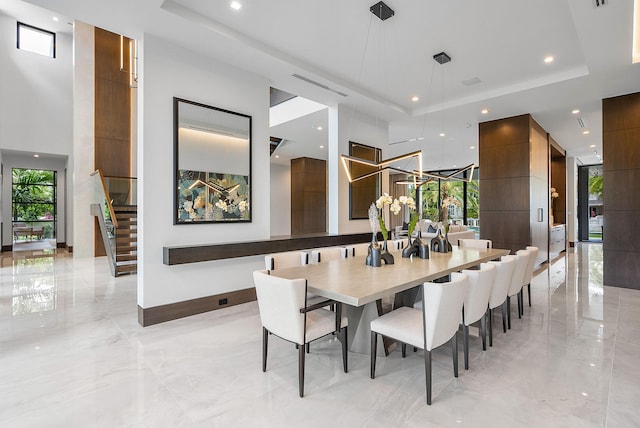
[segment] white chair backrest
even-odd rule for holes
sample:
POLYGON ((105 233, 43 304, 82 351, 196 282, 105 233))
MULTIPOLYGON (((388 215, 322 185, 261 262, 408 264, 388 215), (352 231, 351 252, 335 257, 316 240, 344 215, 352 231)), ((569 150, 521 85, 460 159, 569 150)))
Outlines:
POLYGON ((463 270, 462 273, 467 274, 469 283, 468 290, 464 300, 464 324, 469 325, 481 319, 487 311, 488 303, 492 287, 495 281, 497 270, 493 264, 486 263, 482 263, 479 270, 463 270))
POLYGON ((493 287, 492 288, 489 300, 489 307, 492 309, 501 305, 505 300, 510 287, 511 281, 516 263, 517 257, 512 255, 502 256, 501 261, 493 261, 488 263, 494 264, 496 267, 496 275, 493 287))
POLYGON ((465 296, 468 289, 468 279, 467 275, 460 273, 451 273, 451 282, 441 283, 434 283, 426 282, 423 286, 423 312, 425 319, 425 349, 430 351, 446 342, 454 336, 459 328, 460 316, 465 296))
POLYGON ((360 243, 362 244, 357 244, 351 245, 346 247, 348 252, 348 257, 363 256, 367 256, 370 243, 360 243))
POLYGON ((397 240, 392 240, 388 241, 388 250, 392 252, 399 251, 403 249, 405 244, 407 240, 405 239, 395 239, 397 240))
POLYGON ((526 270, 529 257, 529 252, 525 250, 518 250, 516 253, 516 262, 510 285, 508 293, 508 296, 512 296, 518 293, 522 289, 524 276, 526 270))
POLYGON ((311 254, 309 262, 313 264, 334 260, 343 259, 347 257, 347 249, 344 247, 328 247, 310 251, 311 254))
POLYGON ((296 279, 290 280, 271 275, 266 271, 255 271, 253 275, 261 321, 263 326, 272 333, 284 339, 300 344, 304 344, 304 333, 305 315, 300 313, 300 309, 306 306, 306 279, 296 279))
POLYGON ((532 280, 533 272, 538 254, 539 252, 539 248, 534 246, 526 246, 526 250, 530 252, 530 254, 528 263, 524 278, 524 285, 530 284, 532 280))
POLYGON ((270 254, 265 256, 265 266, 266 270, 272 270, 305 265, 309 263, 309 253, 302 251, 289 251, 291 252, 286 252, 270 254))
POLYGON ((492 241, 484 239, 458 239, 458 246, 462 248, 471 248, 484 249, 488 249, 492 248, 492 241))

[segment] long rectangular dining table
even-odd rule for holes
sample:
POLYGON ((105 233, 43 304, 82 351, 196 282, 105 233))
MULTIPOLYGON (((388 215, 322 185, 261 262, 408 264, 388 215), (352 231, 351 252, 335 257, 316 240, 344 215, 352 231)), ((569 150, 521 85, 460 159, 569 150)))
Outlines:
POLYGON ((376 302, 389 295, 405 292, 426 282, 445 277, 451 273, 474 267, 481 263, 497 259, 510 253, 507 249, 466 249, 454 247, 452 251, 447 253, 430 253, 430 259, 410 258, 402 258, 400 252, 393 253, 395 261, 392 265, 383 264, 379 267, 366 266, 364 256, 350 258, 302 266, 274 270, 270 274, 289 279, 302 278, 307 279, 308 292, 345 304, 349 321, 349 346, 351 351, 362 353, 369 353, 369 322, 380 314, 376 302))

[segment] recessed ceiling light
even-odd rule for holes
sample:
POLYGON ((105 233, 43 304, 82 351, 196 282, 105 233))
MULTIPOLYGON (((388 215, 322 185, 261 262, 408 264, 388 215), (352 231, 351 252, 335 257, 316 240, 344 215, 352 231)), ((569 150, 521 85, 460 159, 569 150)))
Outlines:
POLYGON ((279 155, 275 155, 275 158, 279 158, 280 156, 279 155))
POLYGON ((34 154, 33 157, 35 158, 39 158, 40 157, 39 154, 34 154))
POLYGON ((585 130, 581 133, 583 133, 583 135, 587 135, 591 132, 589 130, 585 130))
POLYGON ((596 144, 592 144, 588 147, 593 148, 597 147, 594 145, 596 144))
POLYGON ((230 4, 230 7, 235 10, 240 10, 242 8, 242 4, 240 2, 236 1, 232 1, 230 4))
POLYGON ((489 112, 489 110, 485 108, 486 109, 482 109, 481 112, 483 114, 488 114, 489 112))
POLYGON ((322 149, 324 149, 324 145, 322 145, 318 146, 322 149))
POLYGON ((441 137, 445 137, 447 135, 443 132, 442 132, 438 135, 441 137))
POLYGON ((472 149, 475 149, 475 146, 471 146, 468 148, 472 149))
POLYGON ((320 131, 324 128, 321 126, 317 126, 316 130, 317 129, 319 131, 320 131))
POLYGON ((453 168, 457 168, 457 165, 453 165, 453 168))
POLYGON ((554 61, 554 57, 552 56, 548 56, 544 58, 544 62, 548 64, 553 62, 554 61))
POLYGON ((59 18, 55 16, 52 17, 53 21, 58 22, 59 20, 59 18))
POLYGON ((419 101, 419 97, 418 96, 414 96, 410 99, 414 102, 415 102, 419 101))
POLYGON ((585 392, 582 392, 582 395, 586 397, 587 396, 589 395, 585 392))
POLYGON ((418 139, 419 141, 424 140, 424 137, 418 137, 418 139))
POLYGON ((579 114, 580 112, 580 110, 578 109, 574 109, 573 111, 572 109, 572 114, 579 114))

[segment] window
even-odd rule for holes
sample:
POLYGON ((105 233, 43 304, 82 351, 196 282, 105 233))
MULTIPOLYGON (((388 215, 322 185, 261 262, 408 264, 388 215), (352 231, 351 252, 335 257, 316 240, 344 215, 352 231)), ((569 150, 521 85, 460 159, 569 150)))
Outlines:
MULTIPOLYGON (((43 232, 37 237, 48 239, 55 238, 56 216, 56 172, 54 171, 12 168, 12 221, 14 226, 34 228, 38 228, 43 232)), ((14 236, 15 240, 32 238, 34 234, 14 236)))
POLYGON ((17 48, 53 58, 55 58, 55 50, 56 46, 55 39, 55 33, 35 27, 19 22, 17 24, 17 48))

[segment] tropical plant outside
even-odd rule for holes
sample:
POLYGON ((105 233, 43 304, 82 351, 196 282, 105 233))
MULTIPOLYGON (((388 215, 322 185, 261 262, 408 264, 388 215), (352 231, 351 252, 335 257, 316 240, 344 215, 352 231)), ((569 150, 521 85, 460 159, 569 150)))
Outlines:
POLYGON ((23 222, 31 226, 42 226, 44 231, 44 238, 50 238, 54 237, 55 206, 55 171, 13 168, 12 171, 12 218, 13 222, 23 222))

